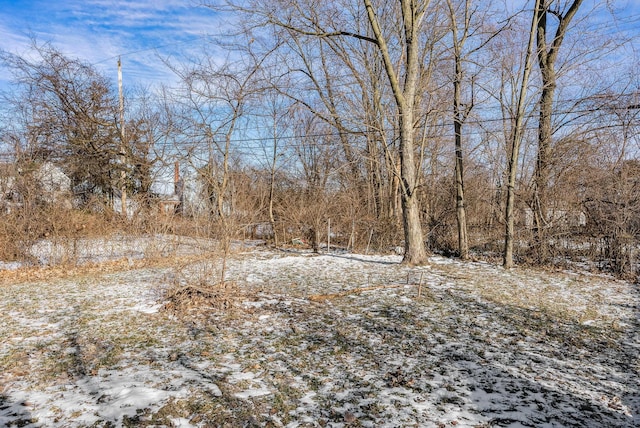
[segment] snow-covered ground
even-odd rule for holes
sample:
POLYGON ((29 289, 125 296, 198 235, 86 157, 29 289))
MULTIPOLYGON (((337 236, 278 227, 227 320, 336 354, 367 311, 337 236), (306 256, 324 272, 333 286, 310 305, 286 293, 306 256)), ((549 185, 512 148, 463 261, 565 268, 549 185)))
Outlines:
MULTIPOLYGON (((56 265, 67 262, 72 262, 77 264, 106 262, 125 258, 131 260, 137 260, 152 257, 164 257, 172 255, 182 255, 211 250, 217 245, 214 241, 181 236, 162 234, 154 235, 132 236, 123 235, 119 236, 111 236, 100 238, 56 239, 58 240, 43 239, 37 242, 30 248, 29 255, 39 264, 45 266, 56 265)), ((0 261, 0 270, 4 267, 0 261)))
POLYGON ((132 265, 128 270, 80 269, 77 275, 56 275, 44 280, 21 280, 10 271, 0 283, 0 426, 82 427, 152 426, 423 427, 640 427, 640 297, 638 285, 600 276, 567 272, 555 273, 519 268, 508 272, 491 264, 432 257, 427 267, 400 266, 398 256, 343 254, 316 255, 251 247, 233 255, 227 265, 227 277, 237 293, 231 310, 207 309, 180 316, 162 309, 166 288, 180 284, 201 286, 216 279, 221 264, 216 260, 169 263, 154 267, 132 265))

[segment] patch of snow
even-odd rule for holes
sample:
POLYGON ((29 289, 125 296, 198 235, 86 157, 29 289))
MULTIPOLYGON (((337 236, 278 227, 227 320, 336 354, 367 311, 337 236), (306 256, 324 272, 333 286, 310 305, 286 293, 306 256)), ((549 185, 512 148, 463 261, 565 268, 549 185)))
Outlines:
POLYGON ((24 264, 20 262, 8 262, 0 261, 0 270, 16 270, 24 266, 24 264))
POLYGON ((182 418, 172 418, 171 421, 173 427, 178 428, 189 428, 196 427, 199 425, 192 425, 189 420, 190 419, 182 418))
POLYGON ((265 388, 259 388, 255 389, 249 389, 239 392, 234 393, 233 395, 238 398, 243 399, 247 399, 251 398, 264 396, 272 394, 272 393, 269 389, 265 388))
POLYGON ((149 314, 157 313, 162 306, 162 304, 158 304, 140 303, 131 308, 134 311, 149 314))

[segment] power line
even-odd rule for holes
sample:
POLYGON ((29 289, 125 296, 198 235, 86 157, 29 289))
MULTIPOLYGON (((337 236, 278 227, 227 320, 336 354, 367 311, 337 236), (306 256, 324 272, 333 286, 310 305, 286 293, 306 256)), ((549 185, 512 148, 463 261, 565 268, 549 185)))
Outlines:
MULTIPOLYGON (((307 134, 281 135, 276 138, 277 141, 285 141, 311 139, 317 139, 331 137, 339 137, 344 135, 360 137, 373 134, 374 136, 381 131, 369 129, 342 132, 338 131, 322 132, 307 134)), ((635 104, 630 106, 615 106, 604 108, 593 108, 577 110, 557 111, 552 114, 555 116, 561 116, 565 115, 593 113, 602 112, 606 114, 612 111, 625 111, 636 108, 635 104)), ((254 143, 261 142, 270 143, 274 140, 272 136, 256 137, 230 138, 230 143, 241 145, 237 148, 252 149, 261 149, 265 147, 261 145, 251 145, 247 144, 243 146, 240 144, 247 143, 254 143)), ((214 143, 202 140, 198 141, 189 141, 160 143, 159 146, 170 147, 182 146, 185 147, 194 147, 209 146, 214 143)), ((499 118, 490 118, 471 120, 467 120, 464 125, 473 125, 480 126, 486 123, 501 123, 513 121, 515 117, 501 117, 499 118)), ((435 129, 452 128, 453 126, 451 122, 439 122, 428 125, 428 129, 435 129)), ((336 143, 330 142, 315 141, 314 145, 321 146, 325 145, 328 146, 336 143)), ((465 135, 484 135, 483 131, 466 131, 465 135)), ((533 112, 526 115, 525 119, 534 119, 538 117, 537 113, 533 112)), ((252 127, 247 133, 270 128, 252 127)), ((524 130, 536 130, 537 126, 528 126, 524 130)), ((301 147, 306 145, 300 144, 289 145, 289 147, 301 147)), ((624 126, 624 124, 609 124, 608 127, 620 126, 624 126)), ((393 128, 385 131, 397 131, 397 129, 393 128)), ((453 134, 446 135, 452 138, 453 134)), ((440 132, 439 136, 444 136, 440 132)), ((423 127, 417 129, 423 129, 423 127)))

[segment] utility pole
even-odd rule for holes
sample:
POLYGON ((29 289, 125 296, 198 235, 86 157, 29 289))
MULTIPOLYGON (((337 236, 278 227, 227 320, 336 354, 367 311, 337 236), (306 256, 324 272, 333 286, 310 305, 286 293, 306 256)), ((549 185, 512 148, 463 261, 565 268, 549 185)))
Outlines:
POLYGON ((121 126, 121 143, 120 147, 121 153, 121 167, 122 167, 120 176, 121 182, 121 215, 127 216, 126 198, 127 200, 126 191, 126 173, 125 169, 126 163, 125 128, 124 115, 124 101, 122 79, 122 73, 121 60, 119 56, 118 61, 118 76, 119 98, 120 128, 121 126))

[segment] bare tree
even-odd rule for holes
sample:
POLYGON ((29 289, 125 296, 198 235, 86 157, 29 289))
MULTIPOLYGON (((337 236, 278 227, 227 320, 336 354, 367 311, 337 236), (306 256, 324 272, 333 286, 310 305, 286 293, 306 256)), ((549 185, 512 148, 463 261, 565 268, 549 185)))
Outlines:
POLYGON ((474 106, 475 77, 479 74, 479 70, 475 72, 470 80, 467 76, 466 66, 479 63, 473 60, 473 55, 480 51, 485 47, 509 25, 509 19, 505 19, 505 24, 499 28, 483 28, 488 20, 487 13, 482 11, 477 4, 473 5, 470 0, 457 1, 447 0, 447 4, 451 29, 451 46, 453 53, 453 64, 454 72, 452 77, 453 89, 453 116, 455 151, 455 168, 456 216, 458 232, 458 249, 459 255, 463 260, 468 258, 469 247, 467 225, 467 217, 464 187, 463 127, 474 106), (479 40, 469 50, 466 45, 470 38, 479 40), (467 100, 463 103, 463 95, 466 91, 467 100), (470 88, 465 91, 464 83, 470 88))
POLYGON ((245 116, 250 99, 256 94, 255 80, 260 64, 251 57, 236 63, 229 61, 219 65, 214 58, 204 57, 200 62, 176 71, 182 79, 184 87, 175 99, 181 103, 182 122, 180 126, 185 136, 189 141, 184 144, 195 169, 199 171, 199 176, 208 199, 210 212, 214 218, 220 219, 224 223, 231 213, 228 198, 231 174, 230 169, 233 151, 232 140, 237 133, 240 120, 245 116))
POLYGON ((282 28, 309 36, 322 38, 343 37, 351 38, 372 43, 381 57, 387 79, 391 88, 398 114, 400 162, 400 185, 405 247, 404 263, 419 264, 426 262, 427 256, 421 222, 419 202, 419 175, 417 171, 415 122, 417 105, 416 101, 421 69, 419 51, 426 24, 424 20, 430 0, 401 0, 398 8, 381 5, 375 6, 371 0, 363 0, 362 5, 364 9, 353 18, 360 19, 364 14, 364 19, 368 24, 367 33, 357 33, 352 21, 338 21, 339 26, 351 26, 352 28, 334 28, 336 23, 323 21, 323 17, 343 16, 338 12, 342 8, 337 4, 314 5, 301 0, 294 3, 282 2, 263 4, 259 1, 241 5, 228 2, 235 10, 242 10, 254 15, 260 14, 270 23, 282 28), (401 30, 399 35, 393 27, 389 33, 382 24, 380 11, 382 7, 393 15, 384 15, 385 20, 399 18, 401 23, 401 30), (326 23, 330 29, 325 28, 326 23))
MULTIPOLYGON (((393 110, 388 108, 388 103, 393 101, 379 50, 372 42, 353 37, 309 37, 289 30, 288 35, 293 44, 292 48, 298 61, 289 63, 290 73, 303 74, 310 90, 300 91, 299 87, 292 87, 287 94, 335 129, 335 137, 340 144, 336 148, 342 152, 340 174, 346 187, 353 190, 349 198, 350 206, 359 205, 366 206, 369 218, 365 235, 375 231, 377 246, 386 247, 397 243, 396 228, 402 225, 399 191, 400 176, 397 120, 393 110)), ((364 19, 354 18, 353 23, 358 33, 369 34, 369 25, 364 19)), ((356 18, 359 13, 357 4, 344 4, 350 14, 356 18)), ((348 25, 342 22, 331 21, 332 26, 337 27, 348 25)), ((392 10, 394 5, 385 5, 392 10)), ((354 225, 351 221, 352 235, 354 225)))
POLYGON ((421 264, 425 262, 427 257, 420 218, 418 195, 419 175, 416 170, 415 153, 415 100, 418 83, 420 66, 419 61, 419 44, 421 28, 430 1, 401 0, 400 4, 404 36, 403 45, 405 53, 403 61, 404 76, 402 81, 398 74, 387 43, 387 37, 383 34, 378 17, 371 0, 364 0, 367 15, 377 46, 380 51, 388 78, 395 98, 399 116, 400 142, 401 194, 405 243, 405 250, 404 261, 409 264, 421 264))
MULTIPOLYGON (((538 23, 538 16, 535 12, 532 17, 529 39, 522 69, 522 76, 520 82, 520 88, 516 95, 517 99, 517 105, 510 134, 510 138, 508 154, 507 177, 507 191, 505 209, 505 233, 503 259, 503 266, 508 269, 514 267, 513 250, 514 242, 516 179, 518 168, 518 162, 524 130, 523 124, 525 117, 525 103, 531 70, 533 67, 531 58, 534 54, 535 35, 538 23)), ((537 11, 542 0, 536 0, 534 11, 537 11)))
MULTIPOLYGON (((262 145, 263 157, 257 160, 265 165, 268 173, 268 189, 267 212, 275 247, 279 245, 277 224, 276 217, 276 203, 278 199, 276 194, 278 176, 283 166, 282 158, 286 155, 287 146, 286 142, 292 137, 290 133, 293 126, 291 110, 293 107, 291 100, 281 95, 275 90, 268 90, 263 93, 262 99, 265 104, 265 110, 264 114, 259 114, 260 120, 265 124, 265 128, 269 130, 269 135, 265 137, 265 143, 262 145)), ((275 76, 269 76, 270 80, 275 76)))
POLYGON ((534 11, 536 18, 537 63, 541 73, 542 87, 539 103, 538 149, 534 181, 534 188, 532 205, 534 214, 536 238, 533 244, 537 254, 538 262, 545 263, 548 257, 548 240, 545 232, 548 226, 549 213, 547 211, 547 189, 549 185, 552 150, 552 117, 554 109, 554 98, 557 85, 556 64, 559 52, 571 22, 583 1, 581 0, 564 1, 546 0, 538 3, 534 11), (555 17, 558 23, 550 27, 555 29, 550 40, 548 34, 550 25, 548 21, 550 17, 555 17))
MULTIPOLYGON (((599 126, 592 125, 585 137, 589 142, 591 157, 580 162, 580 168, 571 178, 577 191, 576 196, 580 198, 587 217, 586 231, 589 237, 596 240, 592 244, 591 258, 600 264, 600 268, 632 280, 637 280, 639 274, 638 265, 638 244, 640 240, 640 166, 638 159, 640 149, 638 133, 640 113, 640 93, 636 84, 630 87, 624 84, 619 90, 625 94, 617 93, 591 100, 592 104, 598 107, 590 109, 589 120, 599 126)), ((581 154, 589 151, 583 150, 581 154)))
POLYGON ((139 89, 131 95, 136 99, 136 103, 130 103, 129 120, 126 124, 127 130, 127 143, 125 147, 127 163, 127 190, 130 194, 143 201, 144 205, 148 206, 153 194, 153 185, 155 178, 155 169, 162 161, 166 144, 167 131, 165 127, 165 119, 166 113, 159 98, 148 94, 143 89, 139 89))
POLYGON ((458 248, 460 258, 464 260, 468 258, 468 242, 464 190, 464 176, 462 142, 462 127, 473 107, 473 98, 469 104, 463 105, 461 90, 463 78, 462 50, 470 31, 470 18, 471 12, 468 0, 464 3, 462 35, 459 33, 456 10, 451 0, 447 0, 451 23, 452 40, 454 55, 454 69, 453 84, 454 90, 453 101, 455 151, 455 174, 456 196, 456 215, 458 230, 458 248))
POLYGON ((316 116, 306 110, 298 109, 295 123, 297 128, 296 133, 299 137, 293 147, 297 159, 302 167, 302 175, 304 186, 301 190, 302 197, 299 201, 304 205, 298 209, 302 215, 300 223, 314 251, 318 253, 324 224, 330 213, 328 205, 330 196, 328 187, 330 178, 336 167, 334 145, 326 132, 321 131, 327 127, 326 122, 321 122, 316 116), (324 137, 318 137, 314 135, 327 135, 324 137))
POLYGON ((34 42, 32 48, 38 59, 31 60, 4 52, 0 54, 0 59, 14 74, 14 78, 22 92, 14 99, 17 108, 28 115, 22 130, 28 137, 31 156, 35 159, 47 160, 60 164, 71 178, 74 189, 80 196, 101 195, 112 196, 121 165, 115 160, 120 153, 117 120, 117 101, 111 90, 111 82, 90 66, 78 60, 68 58, 50 45, 39 45, 34 42))

